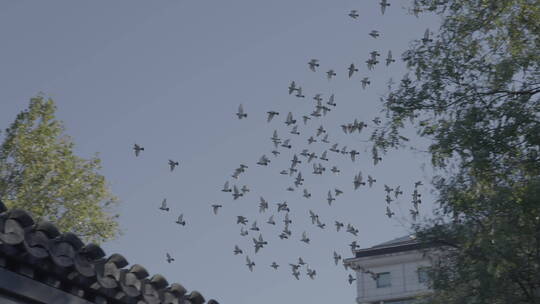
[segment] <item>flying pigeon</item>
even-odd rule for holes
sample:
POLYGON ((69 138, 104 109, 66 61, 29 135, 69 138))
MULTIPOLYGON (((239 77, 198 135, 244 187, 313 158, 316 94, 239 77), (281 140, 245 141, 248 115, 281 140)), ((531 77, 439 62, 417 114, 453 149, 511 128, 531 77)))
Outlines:
POLYGON ((387 6, 390 6, 390 2, 389 4, 387 0, 381 0, 380 4, 381 8, 381 12, 384 16, 385 11, 387 6))
POLYGON ((267 119, 268 124, 273 118, 274 117, 280 114, 278 113, 280 112, 272 111, 268 111, 267 114, 268 114, 267 119))
POLYGON ((354 73, 354 72, 358 72, 358 68, 355 67, 354 63, 351 63, 348 69, 348 75, 350 79, 354 73))
POLYGON ((238 119, 247 118, 247 113, 244 113, 243 105, 241 103, 238 108, 238 112, 236 114, 238 117, 238 119))
POLYGON ((181 214, 178 216, 178 220, 177 218, 176 223, 180 225, 185 226, 186 223, 184 219, 183 221, 183 214, 181 214))
POLYGON ((257 164, 267 166, 270 162, 270 160, 264 155, 262 155, 258 162, 257 163, 257 164))
POLYGON ((218 212, 218 209, 222 207, 222 205, 217 204, 213 204, 211 207, 213 208, 213 212, 216 216, 218 212))
POLYGON ((334 250, 333 255, 334 260, 336 267, 338 264, 339 260, 341 260, 342 259, 341 255, 337 254, 336 250, 335 252, 334 250))
POLYGON ((164 211, 168 211, 171 209, 167 207, 167 199, 165 199, 167 198, 163 199, 161 206, 159 209, 164 211))
POLYGON ((248 221, 247 218, 246 218, 243 216, 237 216, 237 224, 239 224, 246 225, 248 221))
POLYGON ((253 266, 254 268, 255 264, 254 262, 250 260, 249 256, 246 256, 246 264, 251 272, 252 270, 253 272, 253 266))
POLYGON ((311 71, 315 72, 317 70, 314 68, 319 67, 318 59, 311 59, 308 63, 309 67, 311 71))
POLYGON ((332 77, 337 75, 336 74, 334 71, 335 70, 330 69, 332 70, 330 70, 326 72, 327 74, 327 79, 330 80, 331 80, 332 77))
POLYGON ((233 199, 235 200, 244 195, 242 192, 241 194, 237 186, 235 184, 233 187, 233 199))
POLYGON ((138 157, 140 153, 140 151, 144 151, 144 147, 142 147, 139 145, 135 143, 133 149, 135 152, 135 156, 138 157))
POLYGON ((328 192, 327 200, 329 205, 331 206, 332 201, 335 201, 335 199, 332 195, 332 193, 330 189, 328 192))
POLYGON ((286 121, 285 122, 287 126, 289 126, 296 123, 296 119, 295 121, 293 118, 292 112, 289 112, 286 118, 286 121))
POLYGON ((348 15, 350 17, 354 19, 357 19, 359 17, 359 13, 358 15, 357 10, 351 10, 348 15))
POLYGON ((426 29, 425 33, 424 34, 424 38, 423 36, 422 41, 425 45, 427 42, 431 42, 434 40, 429 38, 430 34, 429 29, 426 29))
POLYGON ((310 217, 312 221, 312 224, 316 224, 315 223, 318 219, 318 215, 317 215, 311 210, 309 210, 310 217))
POLYGON ((379 37, 380 34, 379 33, 377 30, 373 30, 368 34, 372 37, 375 38, 379 37))
POLYGON ((296 89, 297 90, 296 86, 295 81, 292 81, 288 88, 289 95, 293 93, 296 89))
POLYGON ((273 215, 271 215, 267 222, 269 224, 274 225, 276 224, 274 220, 273 215))
POLYGON ((296 90, 297 90, 297 94, 295 96, 299 98, 305 98, 305 95, 302 94, 302 87, 299 86, 296 90))
POLYGON ((307 243, 305 244, 309 244, 310 239, 307 236, 306 232, 304 231, 302 234, 302 236, 301 241, 307 243))
POLYGON ((290 132, 292 134, 296 135, 300 135, 300 133, 298 131, 298 127, 299 126, 295 125, 290 132))
POLYGON ((169 253, 166 253, 166 259, 167 263, 170 263, 175 260, 174 257, 173 259, 169 253))
POLYGON ((176 162, 172 160, 169 159, 168 163, 170 167, 170 171, 172 172, 175 168, 175 167, 179 165, 179 162, 176 161, 176 162))
POLYGON ((361 81, 362 87, 364 90, 370 83, 369 79, 368 77, 364 77, 361 81))
POLYGON ((328 105, 336 107, 338 105, 335 102, 335 95, 333 94, 331 94, 327 103, 328 105))
POLYGON ((222 190, 221 191, 226 192, 230 192, 233 190, 229 188, 229 183, 227 180, 224 185, 222 190))
POLYGON ((268 242, 263 240, 262 236, 260 233, 258 239, 253 238, 255 248, 255 252, 256 254, 259 250, 260 249, 264 247, 264 245, 268 244, 268 242))
POLYGON ((235 245, 234 249, 233 253, 234 251, 234 255, 243 254, 243 251, 237 246, 239 245, 235 245))
POLYGON ((307 270, 307 274, 311 279, 315 279, 314 278, 316 274, 316 271, 312 269, 311 270, 308 266, 307 270))
POLYGON ((259 210, 260 213, 265 212, 268 208, 268 203, 261 195, 260 199, 259 210))
POLYGON ((335 221, 335 225, 337 230, 338 233, 343 226, 344 228, 344 223, 337 221, 335 221))

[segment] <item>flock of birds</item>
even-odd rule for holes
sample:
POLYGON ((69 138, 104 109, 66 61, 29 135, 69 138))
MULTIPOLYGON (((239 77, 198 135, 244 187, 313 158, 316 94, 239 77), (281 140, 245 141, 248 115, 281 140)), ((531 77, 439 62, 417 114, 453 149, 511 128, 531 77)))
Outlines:
MULTIPOLYGON (((312 174, 317 175, 327 174, 327 170, 333 174, 338 174, 342 171, 335 165, 330 165, 331 156, 348 157, 353 164, 361 152, 337 143, 331 143, 327 129, 321 124, 314 134, 305 139, 307 147, 294 151, 291 140, 280 137, 276 128, 269 140, 274 147, 270 152, 276 159, 287 151, 291 151, 290 167, 278 171, 280 175, 291 177, 292 184, 284 190, 292 192, 299 190, 305 199, 311 199, 312 195, 304 183, 306 168, 312 169, 312 174), (318 154, 308 148, 317 142, 327 145, 327 149, 318 154)), ((331 94, 327 100, 323 100, 322 94, 318 93, 313 96, 315 106, 312 112, 297 117, 291 112, 287 112, 284 123, 289 128, 288 133, 300 138, 299 123, 300 118, 305 126, 311 121, 325 116, 337 107, 335 95, 331 94)), ((279 202, 272 206, 264 197, 260 196, 258 208, 259 213, 270 213, 270 208, 276 211, 268 216, 264 224, 276 226, 276 217, 283 213, 283 228, 278 237, 282 240, 294 238, 291 229, 292 221, 289 215, 291 211, 287 201, 279 202)), ((236 222, 240 227, 240 235, 244 237, 249 235, 250 231, 259 235, 252 237, 255 254, 260 251, 269 243, 262 237, 262 228, 255 219, 250 221, 247 217, 238 214, 236 222)), ((356 119, 352 122, 340 125, 341 129, 345 134, 359 134, 366 128, 375 128, 381 124, 381 118, 375 117, 370 124, 356 119)), ((311 279, 315 279, 317 272, 300 256, 297 261, 288 263, 293 277, 299 281, 301 267, 305 267, 305 274, 311 279)), ((399 186, 393 187, 384 185, 387 218, 392 218, 395 214, 390 207, 392 202, 404 193, 399 186)), ((238 200, 251 191, 247 185, 232 185, 227 179, 220 191, 231 194, 233 200, 238 200)), ((365 187, 371 187, 378 181, 369 174, 366 179, 359 170, 351 182, 353 191, 365 187)), ((414 184, 412 196, 412 207, 409 211, 414 222, 417 218, 421 201, 418 187, 423 184, 419 181, 414 184)), ((334 220, 336 232, 343 231, 357 237, 359 230, 350 223, 334 220)), ((233 255, 245 255, 245 264, 250 271, 254 270, 256 264, 240 246, 234 244, 233 255)), ((288 87, 288 94, 297 98, 305 98, 302 87, 293 80, 288 87)), ((311 223, 320 229, 326 229, 327 225, 315 211, 309 210, 308 215, 311 223)), ((334 187, 327 192, 326 201, 330 207, 345 190, 334 187)), ((366 61, 368 70, 372 70, 377 66, 380 53, 374 49, 366 61)), ((230 176, 237 181, 250 167, 245 164, 240 164, 230 176)), ((255 164, 261 167, 269 167, 273 160, 264 153, 255 164)), ((314 58, 307 62, 307 68, 313 72, 320 72, 320 61, 314 58)), ((278 110, 266 111, 266 122, 270 123, 282 114, 278 110)), ((241 103, 235 114, 238 120, 247 119, 248 115, 241 103)), ((352 62, 346 70, 349 79, 359 72, 359 68, 352 62)), ((311 238, 305 230, 299 234, 299 241, 310 245, 311 238)), ((375 166, 382 160, 376 149, 372 149, 372 158, 375 166)), ((336 266, 343 257, 334 249, 332 259, 336 266)), ((337 74, 335 70, 330 69, 324 73, 330 82, 337 74)), ((211 204, 211 211, 217 216, 223 204, 211 204)), ((387 66, 395 62, 391 51, 388 51, 385 62, 387 66)), ((137 158, 145 148, 134 143, 133 149, 137 158)), ((369 77, 365 77, 360 80, 363 90, 371 84, 369 77)), ((180 165, 178 161, 167 160, 171 172, 180 165)), ((382 15, 391 4, 385 0, 380 1, 382 15)), ((165 212, 171 211, 164 198, 159 209, 165 212)), ((186 226, 186 221, 181 213, 176 220, 176 224, 186 226)), ((358 10, 351 10, 348 15, 355 20, 359 17, 358 10)), ((379 31, 373 30, 368 34, 376 40, 380 35, 379 31)), ((349 244, 353 253, 359 246, 355 240, 349 244)), ((274 260, 269 266, 276 270, 281 266, 274 260)), ((166 262, 171 263, 175 259, 166 252, 166 262)), ((422 42, 431 41, 427 29, 422 42)), ((366 272, 376 279, 376 275, 367 269, 354 269, 366 272)), ((356 279, 349 273, 347 280, 351 285, 356 279)), ((349 266, 343 262, 346 271, 349 266)))

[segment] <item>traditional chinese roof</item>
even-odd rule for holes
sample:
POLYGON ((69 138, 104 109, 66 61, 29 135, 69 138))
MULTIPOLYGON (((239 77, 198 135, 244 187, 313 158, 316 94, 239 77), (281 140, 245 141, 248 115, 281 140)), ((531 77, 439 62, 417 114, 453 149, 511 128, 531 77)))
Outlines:
MULTIPOLYGON (((197 291, 188 292, 181 284, 175 283, 170 284, 162 275, 156 274, 151 277, 143 266, 136 264, 128 266, 128 261, 121 255, 117 253, 107 256, 99 246, 91 243, 85 244, 73 233, 61 233, 53 223, 42 221, 35 221, 29 213, 20 209, 7 210, 4 204, 0 200, 0 270, 8 270, 19 274, 81 298, 85 303, 116 304, 205 304, 205 298, 197 291)), ((214 300, 209 300, 206 304, 219 304, 214 300)))

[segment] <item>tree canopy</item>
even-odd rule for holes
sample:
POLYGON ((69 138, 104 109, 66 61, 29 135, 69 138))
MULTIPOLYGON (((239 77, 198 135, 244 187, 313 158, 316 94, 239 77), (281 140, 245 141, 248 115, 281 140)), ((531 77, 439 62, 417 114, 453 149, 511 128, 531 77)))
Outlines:
POLYGON ((403 55, 409 71, 396 88, 392 88, 383 103, 387 121, 371 135, 375 150, 388 151, 408 144, 401 131, 412 126, 420 137, 429 139, 429 151, 433 165, 439 172, 432 182, 438 193, 437 203, 439 207, 433 219, 414 227, 422 240, 444 243, 446 256, 432 271, 432 286, 435 292, 429 299, 429 303, 540 303, 540 116, 540 0, 474 0, 470 1, 448 0, 414 0, 412 10, 416 13, 423 11, 436 13, 442 20, 438 31, 426 33, 423 38, 415 41, 403 55))
POLYGON ((116 219, 118 215, 109 212, 118 201, 108 188, 104 177, 98 172, 101 167, 100 160, 97 155, 89 159, 83 159, 73 154, 74 145, 70 137, 64 135, 64 128, 61 122, 55 119, 56 106, 52 100, 39 95, 31 99, 28 108, 17 115, 16 119, 5 132, 3 142, 0 147, 0 199, 10 208, 22 208, 32 213, 35 217, 55 223, 61 230, 74 232, 85 240, 99 243, 116 237, 119 231, 116 219))

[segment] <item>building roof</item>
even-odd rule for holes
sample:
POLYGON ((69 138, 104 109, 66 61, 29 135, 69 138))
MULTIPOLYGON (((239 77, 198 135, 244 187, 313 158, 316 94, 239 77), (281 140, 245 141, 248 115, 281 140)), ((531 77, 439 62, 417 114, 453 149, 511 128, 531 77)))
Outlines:
POLYGON ((416 239, 414 235, 409 235, 401 237, 367 248, 354 250, 355 258, 363 257, 380 255, 405 251, 421 249, 434 246, 434 244, 430 244, 422 243, 416 239))
MULTIPOLYGON (((135 264, 128 267, 128 261, 121 255, 116 253, 106 256, 103 250, 97 245, 91 243, 85 244, 73 233, 61 233, 53 223, 42 221, 35 222, 29 213, 21 209, 15 209, 7 210, 4 204, 0 200, 0 268, 21 274, 34 280, 79 297, 92 303, 121 304, 125 303, 150 304, 205 304, 205 298, 197 291, 188 292, 181 284, 175 283, 170 284, 162 275, 156 274, 151 277, 143 266, 135 264)), ((206 304, 219 304, 214 300, 209 300, 206 304)))
POLYGON ((371 248, 376 248, 393 246, 400 245, 417 242, 415 236, 413 235, 407 235, 401 237, 390 240, 377 245, 372 246, 371 248))

